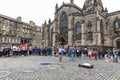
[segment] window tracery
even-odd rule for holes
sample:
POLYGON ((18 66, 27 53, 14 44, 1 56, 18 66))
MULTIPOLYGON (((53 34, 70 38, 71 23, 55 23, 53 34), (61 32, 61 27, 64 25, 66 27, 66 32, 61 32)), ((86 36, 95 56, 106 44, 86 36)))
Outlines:
POLYGON ((113 23, 114 31, 114 32, 119 34, 120 32, 120 19, 117 17, 116 17, 113 23))
POLYGON ((64 11, 61 16, 60 25, 60 34, 62 38, 65 38, 65 41, 64 42, 60 40, 62 43, 67 44, 68 40, 68 17, 66 13, 64 11))
POLYGON ((81 40, 82 38, 82 30, 81 26, 79 22, 77 22, 75 28, 75 32, 76 40, 81 40))
POLYGON ((92 25, 91 21, 88 21, 87 26, 88 30, 87 31, 87 40, 93 41, 91 40, 93 40, 93 36, 92 25))

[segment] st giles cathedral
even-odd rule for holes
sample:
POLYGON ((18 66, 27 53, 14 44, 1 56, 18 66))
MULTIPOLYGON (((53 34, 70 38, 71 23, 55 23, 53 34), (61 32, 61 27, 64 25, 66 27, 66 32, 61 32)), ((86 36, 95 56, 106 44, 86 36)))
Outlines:
POLYGON ((120 48, 120 10, 114 12, 108 13, 108 9, 107 8, 103 6, 103 4, 101 0, 85 0, 84 5, 83 3, 83 8, 81 8, 75 4, 74 5, 74 0, 70 0, 70 3, 64 3, 59 7, 57 3, 55 7, 54 19, 52 22, 50 18, 47 24, 46 20, 42 25, 40 30, 40 34, 41 40, 39 40, 41 46, 56 46, 60 44, 69 46, 74 45, 81 47, 89 47, 108 48, 112 48, 110 47, 120 48))

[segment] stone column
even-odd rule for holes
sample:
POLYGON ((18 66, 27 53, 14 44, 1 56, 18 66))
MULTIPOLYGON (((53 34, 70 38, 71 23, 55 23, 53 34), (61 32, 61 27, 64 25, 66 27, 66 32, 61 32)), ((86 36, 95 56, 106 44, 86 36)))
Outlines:
POLYGON ((57 34, 55 33, 53 33, 53 40, 52 44, 53 42, 52 46, 55 46, 56 38, 57 34))
POLYGON ((112 46, 112 42, 111 37, 113 35, 110 35, 110 30, 109 21, 107 21, 106 25, 108 30, 106 30, 108 34, 108 42, 107 40, 108 44, 107 46, 112 46))
POLYGON ((86 32, 85 27, 83 22, 82 25, 82 46, 84 46, 86 41, 86 37, 85 32, 86 34, 85 30, 86 32))
POLYGON ((48 39, 46 39, 46 46, 48 46, 48 39))
POLYGON ((97 45, 102 45, 101 42, 102 38, 101 40, 101 36, 102 36, 100 32, 101 32, 100 29, 101 28, 100 24, 100 20, 98 18, 97 23, 97 32, 96 37, 97 37, 96 41, 97 45))
POLYGON ((74 34, 74 30, 73 32, 74 28, 74 16, 72 15, 68 17, 68 45, 73 45, 74 43, 74 36, 73 38, 74 34))
POLYGON ((73 30, 69 30, 68 33, 68 45, 73 45, 74 41, 73 43, 73 30))
POLYGON ((57 35, 58 33, 58 28, 57 21, 56 19, 54 24, 53 31, 53 40, 52 44, 53 42, 52 46, 56 46, 56 38, 58 37, 55 37, 59 35, 57 35))

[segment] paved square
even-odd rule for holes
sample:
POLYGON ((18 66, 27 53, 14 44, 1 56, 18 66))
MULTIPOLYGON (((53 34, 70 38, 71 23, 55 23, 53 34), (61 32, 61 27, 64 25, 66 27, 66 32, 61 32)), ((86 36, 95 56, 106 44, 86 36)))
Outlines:
POLYGON ((110 62, 106 62, 102 60, 98 60, 96 61, 87 59, 85 60, 78 58, 80 59, 76 59, 76 61, 71 61, 70 62, 69 57, 63 57, 63 60, 60 64, 58 61, 58 57, 50 56, 28 56, 24 57, 16 57, 4 58, 0 58, 0 80, 120 80, 120 62, 116 63, 110 62), (90 63, 94 65, 94 68, 92 69, 81 68, 79 67, 78 66, 79 63, 83 63, 85 62, 90 63))

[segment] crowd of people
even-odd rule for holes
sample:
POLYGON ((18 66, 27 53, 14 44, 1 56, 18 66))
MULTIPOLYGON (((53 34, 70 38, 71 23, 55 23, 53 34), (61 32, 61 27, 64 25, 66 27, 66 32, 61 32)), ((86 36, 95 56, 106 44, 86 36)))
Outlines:
POLYGON ((30 55, 45 56, 58 56, 59 58, 60 63, 62 60, 62 56, 69 56, 71 61, 73 61, 77 58, 79 57, 83 59, 92 59, 96 60, 101 59, 107 61, 111 61, 118 62, 118 58, 120 58, 120 50, 115 48, 111 49, 106 49, 108 50, 103 49, 87 48, 88 47, 82 48, 74 46, 64 47, 63 46, 57 47, 50 47, 52 46, 45 47, 29 46, 30 47, 26 46, 18 45, 20 46, 15 45, 11 46, 6 46, 0 45, 0 57, 3 56, 9 57, 12 56, 26 56, 30 55))

